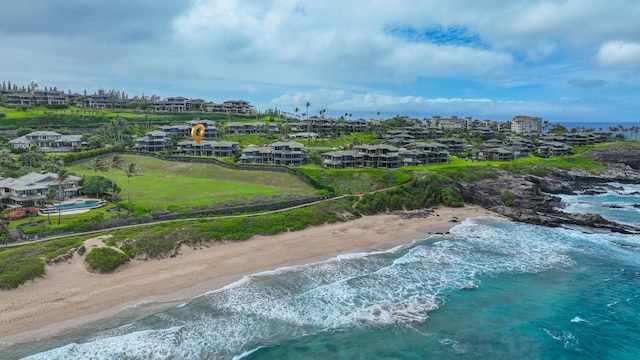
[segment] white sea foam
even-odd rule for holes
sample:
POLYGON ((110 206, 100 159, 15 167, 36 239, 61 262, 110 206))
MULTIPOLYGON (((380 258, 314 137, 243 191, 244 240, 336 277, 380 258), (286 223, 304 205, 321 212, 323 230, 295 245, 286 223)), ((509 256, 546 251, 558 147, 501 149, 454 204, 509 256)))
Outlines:
POLYGON ((570 331, 564 330, 553 330, 544 328, 543 331, 552 338, 557 341, 563 343, 563 347, 568 350, 576 351, 580 351, 579 345, 579 341, 570 331))
POLYGON ((575 323, 580 323, 585 322, 589 323, 586 320, 578 316, 576 316, 570 320, 572 321, 570 322, 575 323))

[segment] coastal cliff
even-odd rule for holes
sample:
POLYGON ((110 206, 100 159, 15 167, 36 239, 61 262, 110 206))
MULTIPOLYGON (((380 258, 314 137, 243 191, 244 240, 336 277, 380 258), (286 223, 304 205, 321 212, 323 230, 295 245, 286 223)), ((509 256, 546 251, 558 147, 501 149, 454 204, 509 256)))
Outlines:
POLYGON ((556 194, 594 194, 603 193, 612 188, 608 183, 615 182, 631 184, 640 184, 640 171, 637 166, 640 162, 640 150, 620 148, 594 152, 593 158, 599 161, 607 161, 607 170, 592 172, 577 170, 547 169, 550 173, 544 176, 520 175, 500 170, 496 179, 486 179, 474 183, 458 182, 456 186, 466 202, 481 206, 517 221, 546 226, 580 226, 604 229, 621 233, 640 234, 640 227, 608 221, 598 214, 571 214, 560 211, 564 204, 556 194), (509 194, 509 200, 505 201, 505 192, 509 194))

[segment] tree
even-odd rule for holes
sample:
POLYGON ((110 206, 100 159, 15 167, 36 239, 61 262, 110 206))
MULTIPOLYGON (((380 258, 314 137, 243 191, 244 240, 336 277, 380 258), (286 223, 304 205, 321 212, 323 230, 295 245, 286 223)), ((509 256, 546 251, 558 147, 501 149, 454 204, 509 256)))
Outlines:
POLYGON ((116 117, 110 121, 109 126, 112 132, 114 140, 121 142, 123 141, 123 133, 128 129, 129 125, 127 121, 123 118, 118 115, 116 115, 116 117))
POLYGON ((0 169, 2 169, 1 173, 5 176, 7 176, 6 174, 7 170, 15 170, 19 168, 16 163, 10 150, 5 148, 1 148, 3 149, 0 149, 0 169))
POLYGON ((298 113, 300 110, 297 106, 294 110, 296 118, 298 118, 298 113))
MULTIPOLYGON (((56 189, 52 188, 48 188, 46 193, 45 194, 45 204, 50 205, 54 203, 57 193, 56 189)), ((48 221, 49 225, 51 225, 50 215, 50 211, 47 211, 48 221)))
POLYGON ((88 149, 95 149, 103 147, 104 142, 102 137, 98 135, 90 135, 86 140, 88 149))
MULTIPOLYGON (((114 176, 115 170, 117 169, 121 169, 122 166, 124 162, 121 156, 116 154, 108 158, 107 157, 106 163, 109 168, 111 168, 111 180, 113 185, 115 185, 114 176)), ((115 187, 116 186, 112 187, 112 193, 115 193, 115 187)))
POLYGON ((92 176, 86 176, 82 184, 83 191, 86 193, 95 193, 97 197, 111 193, 114 195, 122 190, 109 179, 103 176, 97 175, 92 176))
POLYGON ((568 132, 566 127, 563 126, 559 124, 553 124, 550 129, 549 132, 549 133, 558 134, 563 134, 568 132))
POLYGON ((307 108, 305 115, 306 115, 307 127, 307 141, 311 140, 310 139, 310 134, 312 127, 311 128, 311 123, 309 120, 309 112, 310 102, 306 102, 306 110, 307 108))
POLYGON ((43 170, 47 172, 56 172, 61 168, 64 166, 64 162, 61 156, 57 155, 53 155, 45 158, 42 165, 43 165, 43 170))
POLYGON ((137 167, 135 163, 127 163, 122 166, 122 169, 121 174, 127 177, 127 189, 128 213, 131 214, 130 188, 130 179, 133 177, 141 174, 141 170, 137 167))
POLYGON ((32 171, 32 167, 38 165, 38 167, 40 163, 44 158, 44 154, 40 148, 34 145, 33 145, 28 148, 26 152, 22 153, 19 157, 19 161, 23 162, 23 164, 28 164, 30 173, 32 171))
POLYGON ((61 222, 61 203, 64 198, 64 196, 63 185, 66 181, 71 175, 71 173, 66 169, 62 168, 61 170, 60 168, 56 174, 57 176, 55 182, 56 183, 57 183, 59 187, 58 192, 58 201, 59 205, 58 212, 58 224, 62 223, 61 222))
POLYGON ((98 170, 99 171, 107 171, 108 168, 106 163, 100 158, 93 158, 90 162, 89 170, 90 169, 94 171, 94 175, 97 175, 98 170))
MULTIPOLYGON (((97 172, 100 171, 107 171, 108 169, 107 164, 100 158, 93 158, 90 162, 90 167, 88 167, 94 171, 94 176, 97 176, 97 172)), ((97 189, 96 190, 96 198, 99 198, 99 193, 97 189)), ((85 192, 89 192, 85 187, 85 192)))

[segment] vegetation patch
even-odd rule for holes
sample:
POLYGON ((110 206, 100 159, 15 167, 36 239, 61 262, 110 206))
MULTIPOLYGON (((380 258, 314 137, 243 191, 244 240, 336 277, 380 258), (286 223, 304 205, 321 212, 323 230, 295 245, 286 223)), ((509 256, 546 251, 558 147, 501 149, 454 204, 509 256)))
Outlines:
POLYGON ((85 260, 92 270, 102 273, 108 273, 113 271, 123 264, 129 261, 129 257, 123 253, 114 249, 106 247, 94 248, 85 255, 85 260))
POLYGON ((45 259, 53 259, 68 252, 73 248, 77 248, 81 245, 85 238, 68 238, 63 239, 31 244, 13 248, 0 248, 0 289, 8 289, 15 288, 28 281, 45 275, 45 259))
POLYGON ((311 206, 283 212, 246 217, 238 217, 214 219, 204 219, 186 223, 175 222, 151 225, 140 228, 133 228, 114 231, 112 240, 119 245, 121 250, 131 257, 141 253, 151 258, 161 258, 171 254, 180 243, 194 243, 216 241, 239 241, 246 240, 255 235, 273 235, 283 232, 300 230, 310 226, 351 220, 359 216, 353 209, 354 198, 347 198, 324 202, 311 206))
POLYGON ((428 173, 416 179, 405 185, 394 188, 388 190, 365 194, 357 204, 356 209, 363 214, 368 215, 391 211, 402 210, 412 210, 431 207, 442 204, 459 207, 464 205, 464 201, 462 197, 453 185, 454 181, 449 177, 433 173, 428 173))

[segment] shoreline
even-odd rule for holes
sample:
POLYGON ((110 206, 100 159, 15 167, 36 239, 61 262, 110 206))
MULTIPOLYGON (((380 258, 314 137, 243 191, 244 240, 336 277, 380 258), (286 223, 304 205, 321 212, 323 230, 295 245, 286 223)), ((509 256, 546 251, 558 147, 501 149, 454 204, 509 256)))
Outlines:
MULTIPOLYGON (((443 234, 466 219, 484 216, 503 217, 479 206, 467 205, 461 208, 438 207, 425 218, 405 219, 397 215, 373 215, 342 223, 327 224, 298 231, 268 236, 257 235, 246 241, 202 244, 197 247, 182 246, 178 256, 154 260, 132 260, 111 274, 94 274, 86 269, 83 257, 76 255, 67 262, 47 266, 47 274, 16 289, 0 291, 0 344, 8 345, 31 342, 72 332, 87 326, 112 322, 116 319, 136 319, 153 312, 161 311, 236 282, 246 276, 280 268, 325 261, 341 254, 388 250, 401 245, 407 245, 435 234, 443 234)), ((86 240, 87 247, 102 246, 101 237, 86 240)))

